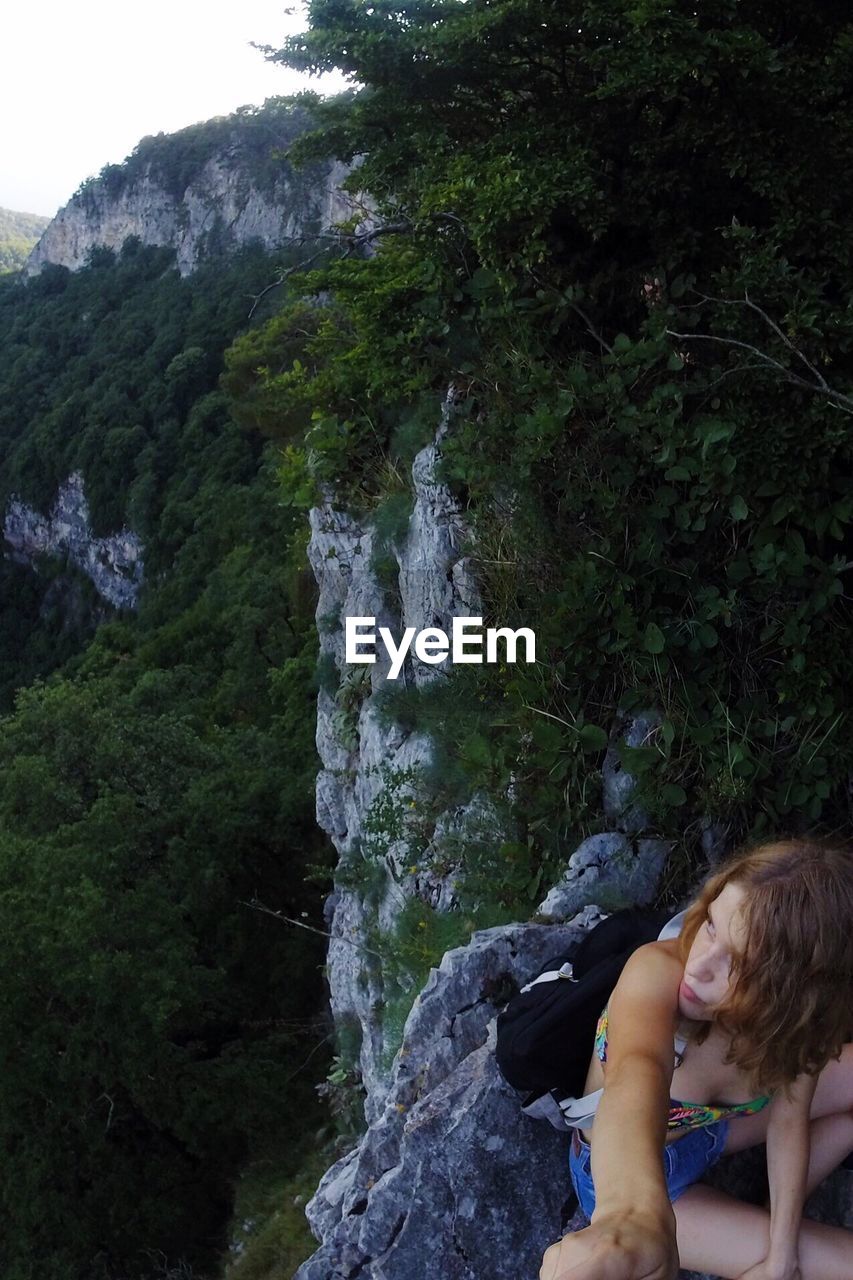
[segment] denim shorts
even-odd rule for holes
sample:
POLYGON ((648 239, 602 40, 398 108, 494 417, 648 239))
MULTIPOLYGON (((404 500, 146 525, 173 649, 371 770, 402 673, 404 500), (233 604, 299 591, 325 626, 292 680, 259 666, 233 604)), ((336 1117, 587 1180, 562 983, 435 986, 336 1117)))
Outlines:
MULTIPOLYGON (((688 1131, 684 1136, 664 1147, 663 1156, 665 1177, 670 1200, 674 1201, 719 1160, 723 1153, 730 1120, 722 1119, 714 1123, 688 1131)), ((595 1205, 595 1191, 591 1171, 591 1148, 576 1129, 572 1138, 569 1161, 572 1182, 580 1204, 587 1218, 591 1218, 595 1205)))

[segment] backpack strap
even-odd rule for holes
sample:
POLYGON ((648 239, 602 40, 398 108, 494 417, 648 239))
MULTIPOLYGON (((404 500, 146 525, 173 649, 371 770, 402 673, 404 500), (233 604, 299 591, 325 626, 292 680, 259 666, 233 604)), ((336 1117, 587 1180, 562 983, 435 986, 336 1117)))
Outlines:
MULTIPOLYGON (((581 1129, 591 1126, 604 1089, 598 1089, 580 1098, 561 1097, 558 1090, 552 1090, 530 1100, 522 1106, 522 1111, 533 1118, 546 1119, 557 1129, 563 1132, 567 1129, 581 1129)), ((555 980, 562 978, 574 981, 571 964, 567 962, 560 969, 546 972, 522 989, 527 991, 538 982, 555 980)), ((659 934, 658 940, 667 940, 679 936, 686 911, 682 911, 668 921, 659 934)), ((686 1037, 675 1035, 674 1040, 675 1066, 681 1065, 687 1044, 686 1037)))
POLYGON ((658 936, 659 941, 669 940, 679 936, 683 925, 684 919, 687 913, 686 909, 670 919, 661 930, 658 936))
POLYGON ((522 1106, 523 1113, 535 1119, 546 1119, 557 1129, 564 1133, 566 1129, 585 1128, 591 1124, 599 1102, 603 1093, 603 1089, 599 1089, 581 1098, 562 1097, 558 1090, 552 1090, 534 1098, 522 1106))
POLYGON ((565 961, 559 969, 549 970, 543 973, 521 988, 519 995, 526 993, 539 983, 561 979, 566 979, 575 982, 579 981, 573 976, 573 967, 570 961, 565 961))
MULTIPOLYGON (((579 981, 574 977, 572 963, 566 960, 558 969, 554 969, 544 972, 521 988, 520 994, 526 993, 539 983, 553 981, 559 979, 567 979, 574 982, 579 981)), ((658 940, 667 940, 679 936, 686 911, 682 911, 667 922, 662 929, 658 936, 658 940)))

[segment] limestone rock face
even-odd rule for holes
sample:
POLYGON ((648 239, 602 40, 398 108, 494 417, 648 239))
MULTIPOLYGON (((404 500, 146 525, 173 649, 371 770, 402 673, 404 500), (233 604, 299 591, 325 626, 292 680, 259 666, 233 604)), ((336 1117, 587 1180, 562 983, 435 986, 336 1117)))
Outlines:
POLYGON ((592 900, 609 909, 615 906, 646 905, 653 900, 670 848, 670 842, 658 839, 633 839, 620 832, 610 832, 589 836, 570 857, 566 872, 538 908, 538 914, 546 919, 561 920, 569 918, 592 900))
POLYGON ((26 261, 24 275, 36 275, 48 262, 75 270, 83 266, 91 249, 102 246, 118 251, 128 237, 137 236, 144 245, 174 247, 179 273, 189 275, 210 248, 220 251, 258 240, 268 249, 278 248, 294 237, 315 234, 352 214, 352 204, 338 186, 350 169, 338 162, 314 166, 300 174, 298 180, 288 173, 268 191, 260 191, 240 165, 240 156, 224 154, 211 157, 178 198, 164 187, 149 165, 114 194, 107 181, 97 180, 84 192, 76 194, 55 216, 26 261))
POLYGON ((625 725, 618 726, 606 753, 602 768, 603 815, 608 822, 622 831, 635 833, 648 827, 649 817, 632 799, 636 784, 632 775, 621 766, 617 749, 618 740, 632 748, 646 746, 661 722, 660 714, 652 709, 635 716, 625 725))
MULTIPOLYGON (((413 508, 403 535, 380 549, 375 524, 336 506, 330 493, 310 514, 309 558, 319 589, 317 621, 321 649, 316 743, 322 762, 316 789, 316 819, 334 843, 340 860, 325 914, 330 934, 327 967, 332 1012, 338 1028, 356 1045, 368 1127, 363 1143, 328 1171, 307 1211, 323 1249, 300 1272, 302 1280, 354 1274, 407 1278, 422 1274, 422 1256, 429 1238, 445 1241, 434 1274, 464 1277, 502 1273, 507 1255, 525 1272, 560 1227, 559 1215, 544 1206, 557 1185, 557 1208, 568 1196, 562 1136, 521 1116, 516 1098, 499 1077, 486 1043, 488 1024, 513 990, 577 935, 577 925, 516 925, 475 935, 468 947, 449 952, 418 997, 404 1027, 402 1047, 385 1020, 390 990, 371 939, 388 934, 413 896, 444 912, 455 908, 457 869, 474 840, 493 848, 508 836, 504 816, 490 796, 478 791, 466 805, 421 819, 420 776, 433 760, 431 739, 380 715, 381 694, 390 687, 390 660, 382 645, 374 647, 374 664, 346 663, 345 620, 372 617, 374 634, 383 626, 399 638, 406 627, 452 629, 453 618, 483 614, 477 582, 466 554, 466 530, 458 503, 435 474, 444 438, 452 429, 459 401, 452 386, 445 397, 434 441, 418 453, 412 467, 413 508), (503 1197, 529 1196, 515 1226, 498 1204, 489 1208, 492 1242, 476 1244, 487 1195, 470 1189, 491 1177, 503 1197), (526 1170, 530 1162, 552 1173, 533 1188, 526 1170), (386 564, 381 578, 375 567, 379 550, 386 564)), ((577 851, 552 919, 565 921, 608 890, 630 902, 650 899, 668 850, 662 842, 622 833, 595 838, 577 851), (625 856, 608 866, 609 838, 625 856)), ((447 678, 447 666, 423 663, 410 652, 399 675, 400 687, 421 689, 447 678)), ((620 802, 631 803, 627 776, 621 783, 620 802)))
POLYGON ((50 515, 45 517, 16 498, 10 499, 4 523, 4 538, 12 550, 9 554, 21 563, 30 564, 40 555, 65 556, 90 578, 101 596, 116 608, 135 608, 143 578, 142 544, 137 535, 127 528, 105 538, 94 538, 90 530, 88 505, 85 497, 82 474, 74 471, 60 488, 50 515))
MULTIPOLYGON (((335 507, 331 497, 310 512, 311 536, 307 553, 319 588, 317 611, 321 669, 329 679, 318 695, 317 745, 322 764, 316 788, 316 818, 341 855, 335 890, 327 909, 331 936, 327 964, 332 1012, 339 1025, 347 1025, 360 1039, 359 1065, 367 1094, 367 1120, 378 1118, 387 1092, 389 1040, 381 1018, 385 995, 381 967, 364 943, 372 925, 388 931, 404 905, 414 894, 445 909, 453 904, 452 874, 437 878, 429 872, 434 852, 486 827, 497 837, 499 822, 487 797, 475 797, 470 804, 439 815, 424 828, 419 811, 418 775, 433 759, 429 736, 384 723, 377 714, 377 695, 389 685, 390 660, 383 646, 376 646, 374 665, 345 663, 345 621, 349 617, 374 617, 374 631, 385 625, 398 638, 407 626, 437 626, 450 633, 453 617, 476 611, 479 598, 476 583, 461 550, 463 527, 458 506, 448 489, 435 480, 435 463, 456 406, 453 389, 445 397, 434 442, 418 453, 413 465, 414 502, 406 533, 392 549, 397 568, 393 589, 386 589, 372 566, 376 535, 372 524, 335 507), (378 804, 393 805, 400 834, 389 840, 376 832, 374 818, 378 804), (413 849, 419 856, 417 870, 412 870, 413 849)), ((421 663, 408 656, 398 683, 410 687, 445 678, 441 668, 421 663)))
POLYGON ((506 999, 554 956, 579 942, 594 912, 584 912, 565 926, 513 925, 476 932, 467 946, 447 952, 416 1001, 406 1023, 383 1107, 357 1148, 336 1164, 325 1176, 306 1213, 323 1247, 297 1271, 295 1280, 335 1280, 339 1277, 409 1280, 430 1274, 457 1280, 481 1280, 506 1275, 536 1275, 543 1250, 562 1233, 573 1203, 567 1164, 568 1136, 522 1115, 519 1097, 498 1074, 493 1050, 496 1015, 506 999))

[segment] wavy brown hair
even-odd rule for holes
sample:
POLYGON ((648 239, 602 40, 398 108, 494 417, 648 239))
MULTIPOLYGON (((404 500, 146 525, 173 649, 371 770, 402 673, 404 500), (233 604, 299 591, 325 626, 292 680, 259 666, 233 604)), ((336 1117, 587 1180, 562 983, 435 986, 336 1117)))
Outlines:
MULTIPOLYGON (((737 852, 704 886, 686 914, 680 938, 680 956, 684 963, 712 902, 732 881, 747 891, 742 911, 747 941, 742 955, 733 957, 731 993, 715 1012, 715 1021, 733 1038, 726 1060, 745 1070, 759 1090, 785 1086, 802 1074, 817 1074, 853 1036, 853 846, 815 838, 797 838, 759 844, 737 852)), ((712 1029, 708 1022, 693 1037, 700 1044, 712 1029)))

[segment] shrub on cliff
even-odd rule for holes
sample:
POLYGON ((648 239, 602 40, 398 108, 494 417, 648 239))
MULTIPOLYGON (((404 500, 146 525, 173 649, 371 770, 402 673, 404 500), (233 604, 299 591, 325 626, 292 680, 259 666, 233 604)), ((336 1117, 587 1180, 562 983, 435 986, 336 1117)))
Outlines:
MULTIPOLYGON (((288 486, 304 502, 309 478, 338 486, 340 502, 375 506, 380 462, 406 463, 416 442, 406 424, 438 418, 439 393, 452 380, 465 405, 444 448, 444 474, 465 504, 487 601, 499 622, 536 628, 541 662, 500 675, 482 668, 482 690, 496 708, 485 749, 492 786, 512 784, 521 817, 531 823, 531 858, 560 846, 595 818, 580 800, 598 753, 587 750, 620 711, 651 703, 662 709, 661 726, 623 761, 641 778, 655 826, 695 847, 703 814, 726 820, 734 832, 847 821, 851 707, 846 648, 853 527, 851 428, 853 358, 850 118, 843 106, 853 58, 853 29, 836 5, 801 11, 733 0, 691 4, 603 0, 556 6, 548 0, 426 0, 406 6, 314 0, 309 28, 273 55, 283 65, 315 71, 342 68, 362 87, 344 100, 310 103, 321 128, 292 147, 291 156, 362 158, 351 183, 369 193, 378 211, 363 239, 350 227, 340 261, 303 276, 304 289, 330 291, 342 319, 309 335, 286 383, 263 370, 256 375, 280 408, 313 404, 314 424, 286 456, 288 486)), ((482 762, 468 762, 472 783, 483 776, 482 762)))

